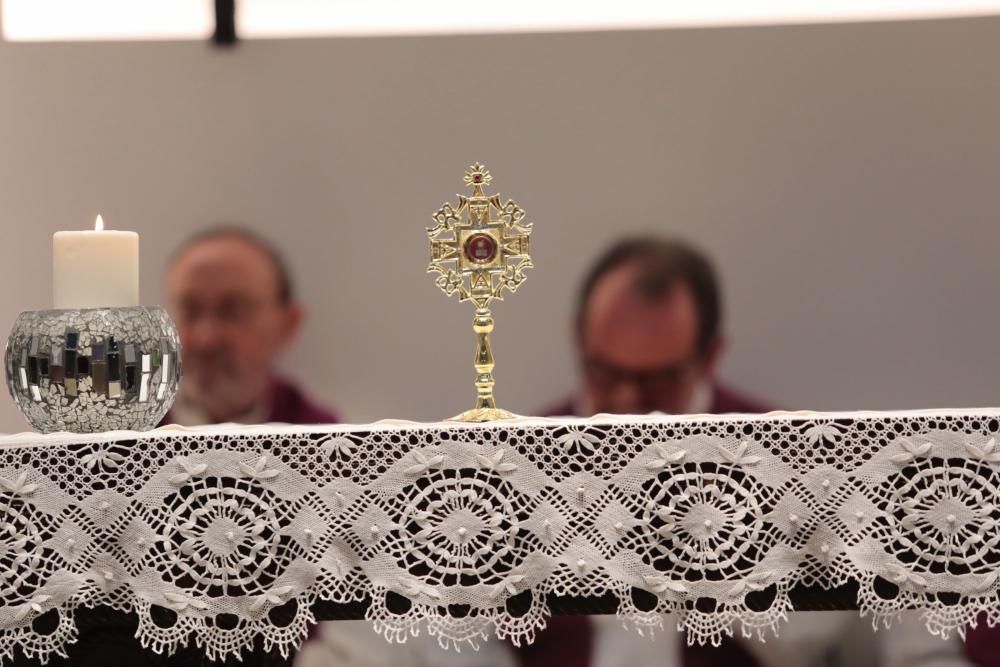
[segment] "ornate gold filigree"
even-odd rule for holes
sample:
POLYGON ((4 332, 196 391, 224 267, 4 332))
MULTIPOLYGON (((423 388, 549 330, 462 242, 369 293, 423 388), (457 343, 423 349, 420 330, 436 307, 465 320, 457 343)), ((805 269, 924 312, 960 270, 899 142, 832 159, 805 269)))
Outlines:
POLYGON ((495 324, 489 309, 493 300, 503 300, 503 290, 515 292, 526 279, 525 270, 533 266, 530 257, 530 239, 532 224, 522 222, 526 214, 513 199, 502 203, 499 194, 487 195, 483 190, 492 180, 492 175, 483 165, 476 163, 466 171, 463 182, 474 190, 471 196, 458 195, 458 204, 446 203, 432 216, 436 225, 427 229, 430 241, 431 257, 427 272, 439 274, 435 284, 449 296, 457 292, 460 301, 472 301, 477 309, 472 327, 477 335, 477 347, 475 360, 477 396, 476 407, 456 417, 459 421, 487 421, 514 417, 511 413, 496 408, 493 393, 494 380, 492 372, 494 365, 489 336, 495 324))

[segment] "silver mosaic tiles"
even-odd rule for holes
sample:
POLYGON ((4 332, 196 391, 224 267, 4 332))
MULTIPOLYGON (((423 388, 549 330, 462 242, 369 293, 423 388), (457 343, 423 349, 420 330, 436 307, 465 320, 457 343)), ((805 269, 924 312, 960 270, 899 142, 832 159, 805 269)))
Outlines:
POLYGON ((164 309, 157 307, 29 311, 19 314, 8 340, 4 360, 8 387, 19 409, 35 430, 43 433, 61 431, 88 433, 115 430, 146 430, 156 426, 168 410, 176 394, 181 376, 180 340, 174 324, 164 309))

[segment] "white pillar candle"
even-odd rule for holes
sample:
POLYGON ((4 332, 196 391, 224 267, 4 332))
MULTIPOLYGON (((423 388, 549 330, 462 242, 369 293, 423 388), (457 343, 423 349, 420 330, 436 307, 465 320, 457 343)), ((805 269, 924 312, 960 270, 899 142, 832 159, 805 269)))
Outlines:
POLYGON ((72 309, 110 307, 127 307, 139 305, 139 238, 136 232, 104 230, 102 218, 98 216, 94 231, 60 231, 53 234, 53 308, 58 309, 72 309))

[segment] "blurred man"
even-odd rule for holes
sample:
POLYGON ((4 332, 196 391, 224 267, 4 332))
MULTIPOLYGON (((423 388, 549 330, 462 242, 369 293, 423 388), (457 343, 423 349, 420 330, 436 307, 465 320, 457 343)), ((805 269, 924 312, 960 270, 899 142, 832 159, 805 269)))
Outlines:
MULTIPOLYGON (((590 416, 597 413, 643 414, 658 411, 674 414, 767 411, 760 404, 716 383, 714 374, 725 346, 721 328, 722 313, 721 296, 716 277, 707 259, 686 244, 654 238, 629 238, 612 245, 596 262, 582 281, 575 312, 575 340, 584 383, 574 397, 544 412, 549 415, 590 416)), ((575 647, 590 649, 572 664, 583 667, 600 653, 625 653, 638 641, 613 627, 585 617, 556 617, 553 629, 540 633, 535 646, 529 650, 539 652, 549 645, 556 652, 562 636, 576 635, 575 647)), ((702 652, 696 649, 684 660, 692 664, 733 665, 754 663, 734 642, 726 642, 722 649, 710 649, 711 661, 701 660, 702 652)), ((663 655, 663 644, 647 646, 647 661, 633 655, 643 665, 673 665, 677 660, 663 655)), ((521 648, 524 659, 531 657, 521 648)))
POLYGON ((336 422, 335 414, 312 403, 296 386, 278 377, 275 366, 282 353, 294 342, 303 318, 303 307, 295 300, 289 272, 281 257, 266 241, 248 231, 236 228, 218 228, 198 235, 182 244, 171 259, 166 278, 169 309, 180 332, 185 373, 177 399, 165 421, 189 426, 223 422, 256 423, 277 422, 307 424, 336 422))
POLYGON ((767 411, 759 402, 745 397, 715 382, 715 372, 726 344, 721 330, 722 308, 719 285, 710 263, 693 248, 675 241, 637 237, 616 243, 596 262, 584 280, 576 308, 576 341, 584 382, 578 396, 547 412, 551 414, 590 415, 601 412, 641 414, 658 411, 674 414, 742 412, 754 413, 767 411))
MULTIPOLYGON (((715 373, 725 348, 722 300, 719 284, 711 264, 700 252, 682 242, 656 238, 630 238, 615 244, 600 257, 584 279, 576 307, 575 334, 583 382, 575 397, 546 412, 553 415, 590 416, 597 413, 643 414, 656 411, 674 414, 703 413, 766 413, 762 403, 731 390, 718 381, 715 373)), ((827 612, 793 615, 781 631, 781 638, 763 643, 755 640, 725 639, 720 647, 683 647, 678 659, 687 667, 805 667, 851 664, 857 667, 874 663, 874 642, 867 626, 859 641, 847 642, 845 638, 866 624, 855 621, 856 614, 827 612)), ((612 634, 607 625, 584 618, 564 617, 557 626, 561 635, 576 634, 578 646, 593 645, 592 655, 622 653, 638 640, 619 632, 612 634)), ((660 667, 676 663, 678 656, 664 655, 665 647, 652 645, 644 659, 635 653, 631 664, 660 667)), ((541 645, 560 641, 545 631, 538 636, 541 645)))

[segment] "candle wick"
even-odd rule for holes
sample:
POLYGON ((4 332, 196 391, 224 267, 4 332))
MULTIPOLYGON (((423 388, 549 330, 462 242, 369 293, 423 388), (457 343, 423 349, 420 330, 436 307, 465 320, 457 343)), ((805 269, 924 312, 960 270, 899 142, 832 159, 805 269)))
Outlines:
POLYGON ((102 217, 100 214, 98 214, 95 223, 95 231, 104 231, 104 225, 102 217))

